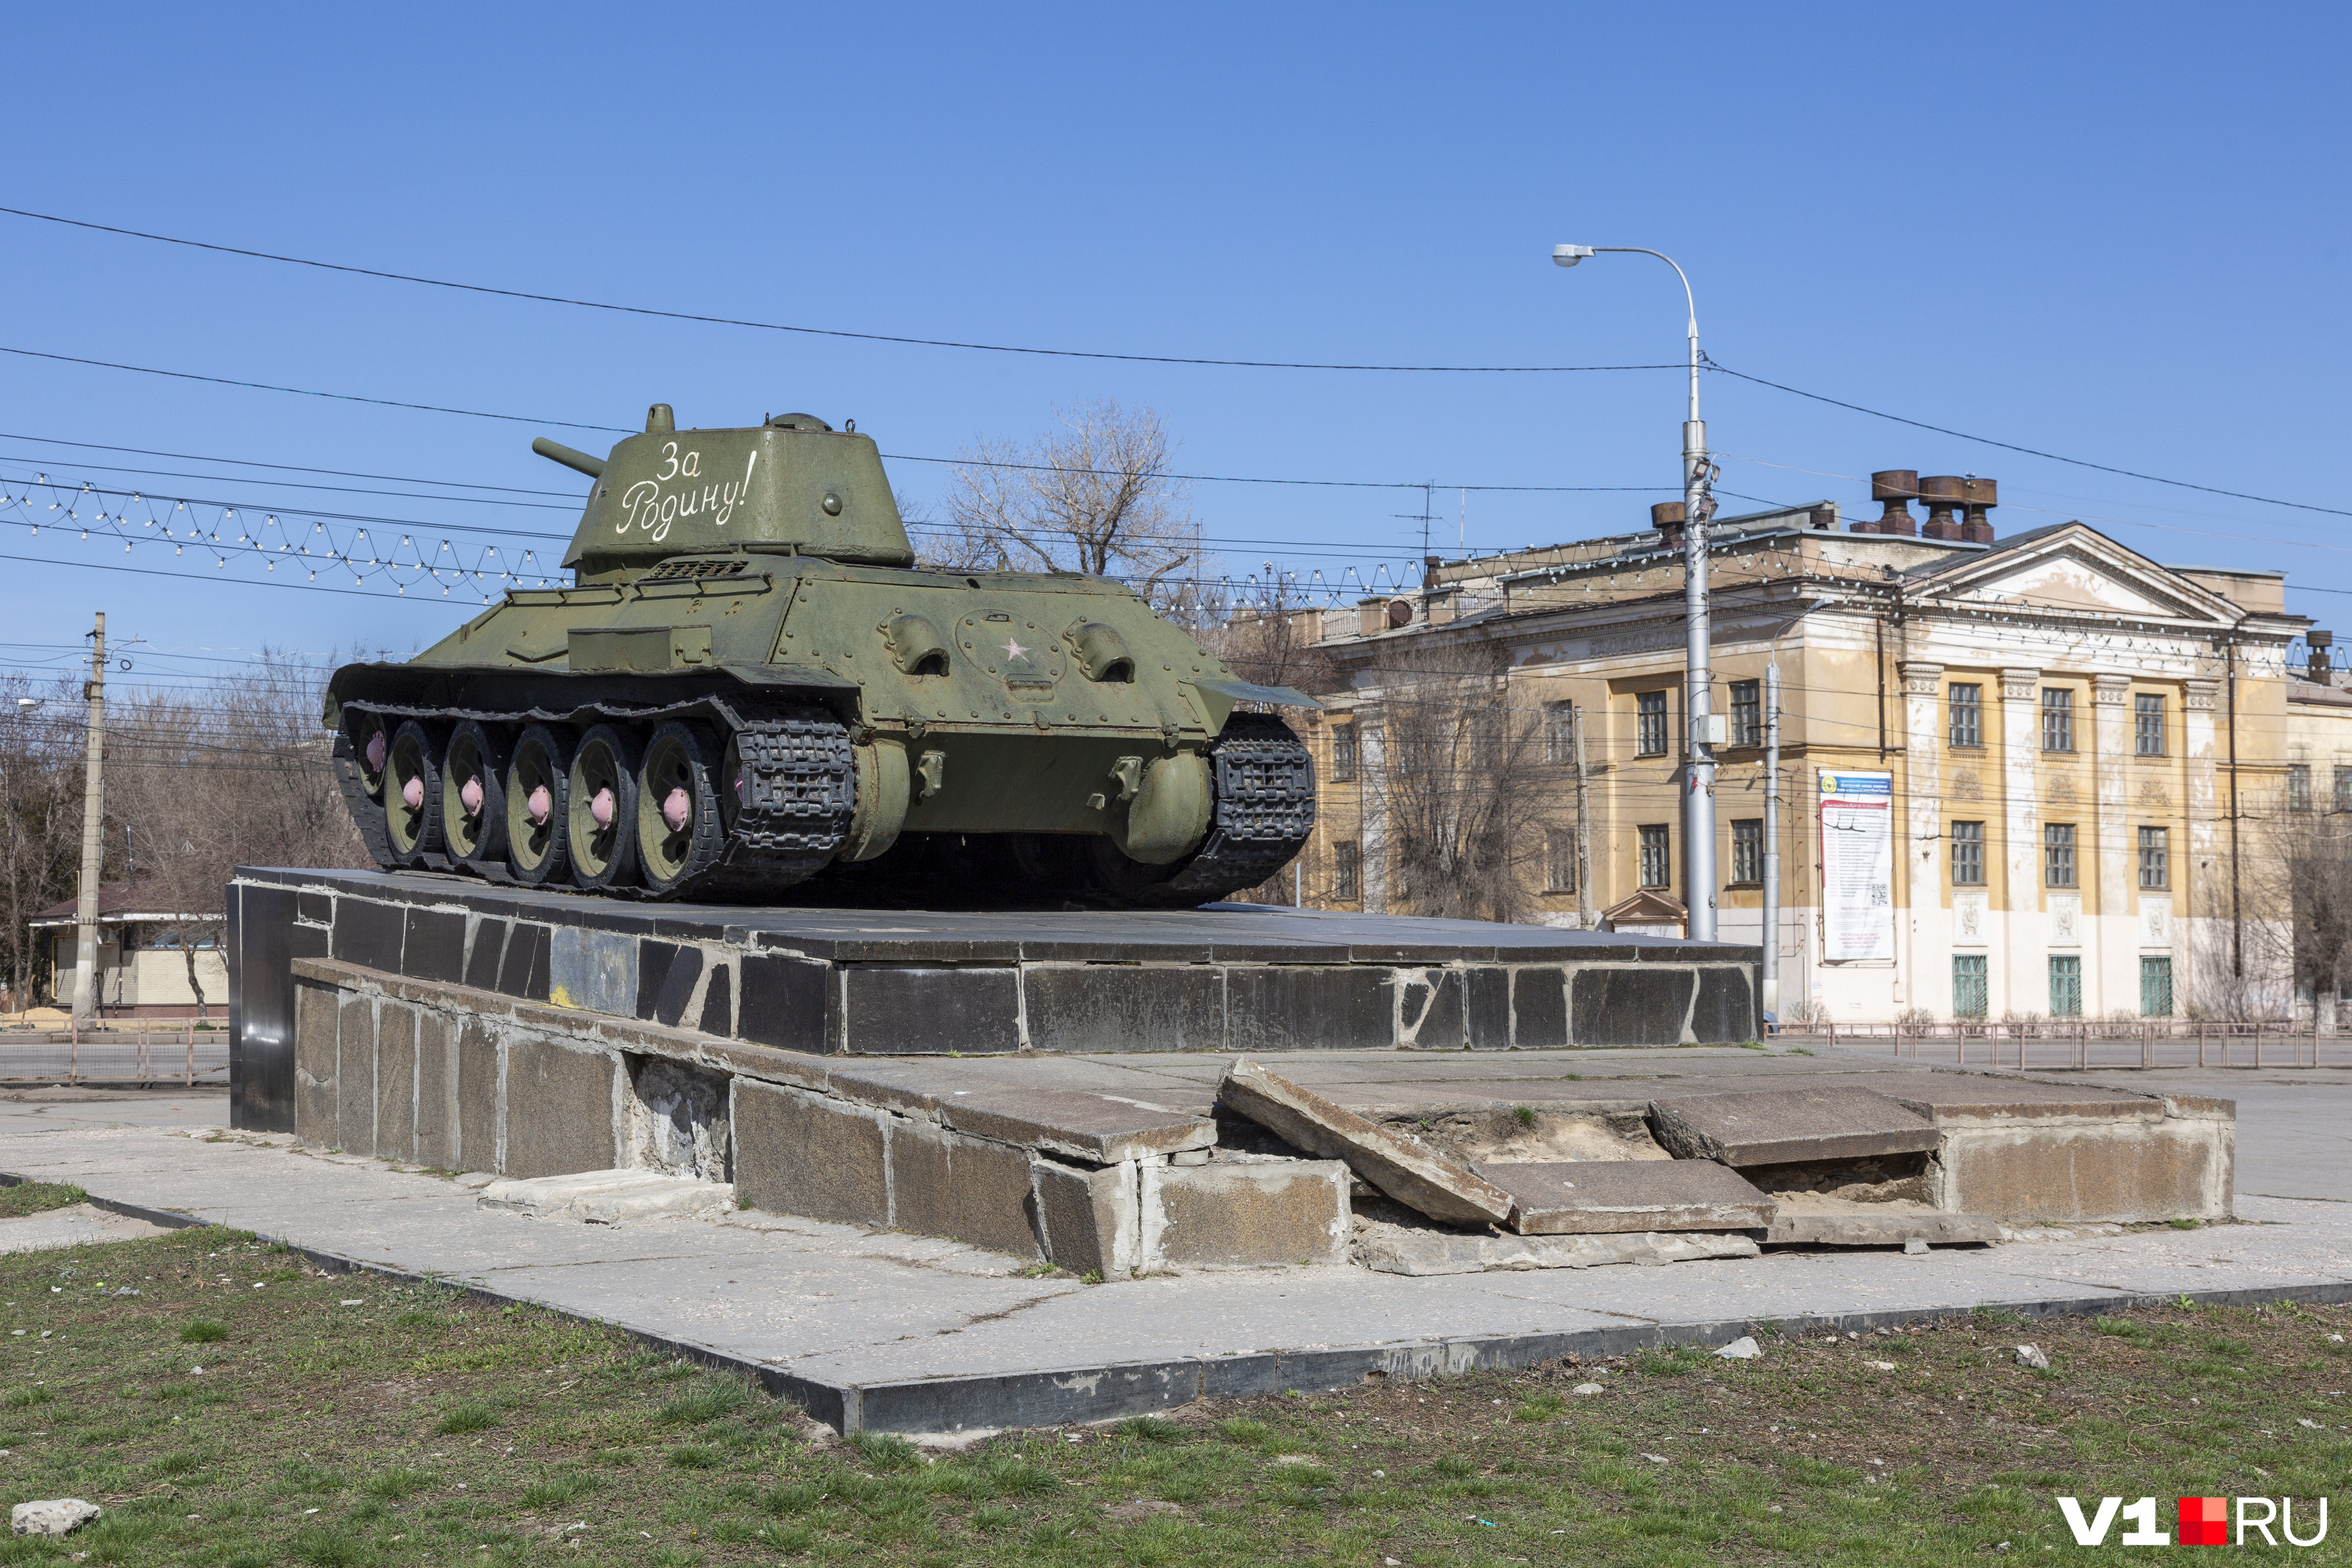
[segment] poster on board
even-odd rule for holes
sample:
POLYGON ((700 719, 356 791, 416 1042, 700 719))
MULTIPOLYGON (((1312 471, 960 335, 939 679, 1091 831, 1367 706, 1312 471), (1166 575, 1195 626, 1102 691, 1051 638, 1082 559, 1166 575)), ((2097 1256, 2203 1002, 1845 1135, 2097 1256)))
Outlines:
POLYGON ((1820 816, 1825 927, 1823 958, 1825 962, 1894 961, 1892 773, 1820 771, 1820 816))

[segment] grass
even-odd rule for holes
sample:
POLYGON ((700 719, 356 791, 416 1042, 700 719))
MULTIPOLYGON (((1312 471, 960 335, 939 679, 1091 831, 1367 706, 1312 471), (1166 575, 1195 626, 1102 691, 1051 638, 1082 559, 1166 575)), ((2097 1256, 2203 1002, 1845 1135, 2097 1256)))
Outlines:
POLYGON ((15 1357, 0 1404, 10 1499, 85 1496, 108 1512, 65 1542, 0 1539, 0 1562, 238 1565, 627 1563, 1165 1565, 1595 1563, 1666 1568, 1728 1563, 1945 1564, 2010 1550, 2052 1563, 2080 1559, 2054 1497, 2325 1494, 2352 1466, 2348 1308, 2160 1309, 2034 1322, 1988 1311, 1906 1333, 1795 1337, 1767 1326, 1756 1363, 1662 1348, 1606 1361, 1199 1405, 1089 1428, 1007 1435, 953 1453, 927 1454, 897 1434, 817 1440, 803 1418, 740 1381, 648 1352, 606 1329, 364 1277, 327 1277, 226 1230, 192 1230, 143 1241, 1 1258, 1 1347, 15 1357), (2051 1354, 2046 1373, 2014 1364, 2026 1340, 2051 1354))
POLYGON ((45 1211, 87 1202, 87 1193, 77 1185, 66 1184, 28 1183, 0 1186, 0 1218, 20 1217, 45 1211))

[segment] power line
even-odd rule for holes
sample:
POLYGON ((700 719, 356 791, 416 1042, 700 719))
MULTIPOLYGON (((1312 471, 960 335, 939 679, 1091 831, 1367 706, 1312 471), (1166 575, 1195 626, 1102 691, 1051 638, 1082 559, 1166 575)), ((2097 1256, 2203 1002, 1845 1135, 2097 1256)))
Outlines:
POLYGON ((2352 518, 2352 510, 2267 497, 2167 478, 2065 456, 1927 423, 1771 381, 1706 361, 1706 369, 1795 395, 1917 428, 2048 460, 2159 484, 2292 509, 2352 518))
MULTIPOLYGON (((869 342, 1051 357, 1225 367, 1358 372, 1470 374, 1561 374, 1684 369, 1681 364, 1555 365, 1462 365, 1352 363, 1249 360, 1071 350, 920 338, 754 321, 594 300, 425 277, 173 237, 2 206, 0 213, 90 231, 341 273, 506 298, 657 318, 869 342)), ((2048 460, 2168 486, 2330 515, 2352 516, 2352 510, 2287 500, 2172 479, 2070 457, 1913 419, 1732 369, 1701 356, 1706 369, 1797 396, 1937 433, 2048 460)), ((612 428, 573 425, 574 428, 612 428)))
POLYGON ((912 337, 747 320, 594 300, 431 278, 289 256, 151 233, 2 206, 0 213, 97 232, 324 270, 493 296, 662 319, 869 342, 1038 356, 1223 367, 1363 372, 1483 374, 1543 374, 1685 369, 1681 364, 1571 365, 1466 365, 1309 363, 1211 358, 1045 348, 912 337))

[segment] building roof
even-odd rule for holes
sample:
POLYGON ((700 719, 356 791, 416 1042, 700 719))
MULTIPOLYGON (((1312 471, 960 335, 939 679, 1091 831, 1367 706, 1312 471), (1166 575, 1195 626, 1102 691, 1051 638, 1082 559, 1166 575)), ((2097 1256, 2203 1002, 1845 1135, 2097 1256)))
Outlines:
MULTIPOLYGON (((144 879, 100 885, 97 917, 101 923, 173 921, 219 921, 225 918, 220 910, 192 912, 173 911, 155 895, 152 883, 144 879)), ((27 923, 35 927, 70 924, 78 919, 78 899, 68 899, 33 916, 27 923)))

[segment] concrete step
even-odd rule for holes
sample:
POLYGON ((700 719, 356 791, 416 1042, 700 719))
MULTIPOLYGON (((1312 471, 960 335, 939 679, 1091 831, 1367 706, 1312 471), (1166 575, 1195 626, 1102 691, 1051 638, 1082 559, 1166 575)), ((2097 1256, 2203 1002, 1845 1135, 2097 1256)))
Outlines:
POLYGON ((1475 1173, 1512 1196, 1511 1228, 1525 1235, 1763 1229, 1773 1222, 1774 1201, 1731 1169, 1710 1161, 1595 1160, 1560 1163, 1481 1163, 1475 1173))
POLYGON ((479 1208, 511 1211, 534 1217, 571 1219, 594 1224, 613 1224, 664 1218, 716 1218, 736 1205, 733 1184, 714 1183, 644 1169, 617 1169, 534 1178, 495 1181, 483 1187, 477 1200, 479 1208))
POLYGON ((1810 1163, 1926 1152, 1936 1149, 1940 1136, 1935 1123, 1882 1094, 1865 1089, 1794 1087, 1790 1089, 1663 1096, 1653 1100, 1652 1125, 1660 1142, 1679 1159, 1717 1161, 1734 1167, 1810 1163))

